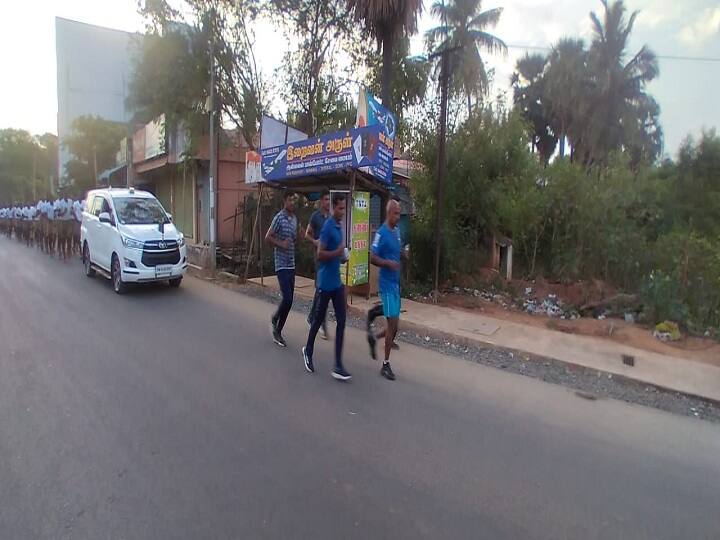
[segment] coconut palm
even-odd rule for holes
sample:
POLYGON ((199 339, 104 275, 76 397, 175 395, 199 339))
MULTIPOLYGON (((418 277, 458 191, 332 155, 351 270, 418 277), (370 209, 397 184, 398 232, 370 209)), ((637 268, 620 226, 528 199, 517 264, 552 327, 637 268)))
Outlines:
POLYGON ((548 60, 545 56, 538 54, 527 54, 516 62, 516 70, 511 79, 514 96, 514 104, 532 127, 532 147, 546 164, 554 152, 557 144, 557 138, 552 118, 548 115, 546 69, 548 60))
POLYGON ((391 109, 391 93, 393 57, 393 51, 398 39, 406 35, 413 35, 417 30, 417 22, 423 8, 423 0, 348 0, 348 6, 356 19, 363 22, 367 31, 373 35, 382 51, 383 62, 382 67, 382 88, 381 97, 384 105, 391 109))
POLYGON ((447 4, 445 1, 436 1, 431 8, 432 14, 440 19, 441 24, 427 32, 428 45, 435 54, 446 48, 456 48, 452 60, 452 73, 457 76, 452 87, 458 93, 464 93, 467 99, 468 113, 472 114, 472 98, 485 95, 489 87, 487 73, 479 50, 483 49, 491 53, 507 53, 507 46, 502 40, 486 31, 490 27, 494 27, 498 22, 502 13, 502 8, 498 8, 482 11, 482 0, 449 0, 447 4))
POLYGON ((612 150, 627 149, 640 153, 646 158, 654 159, 660 150, 662 139, 662 133, 658 123, 659 105, 646 91, 647 85, 659 75, 658 59, 645 45, 627 62, 627 46, 638 12, 634 12, 626 19, 626 9, 623 0, 617 0, 609 4, 607 0, 601 0, 604 8, 604 17, 602 22, 596 13, 591 13, 594 36, 588 56, 588 70, 592 105, 588 125, 589 130, 585 150, 585 159, 590 162, 601 160, 612 150))
POLYGON ((586 114, 587 74, 587 52, 581 39, 563 38, 553 47, 548 59, 548 66, 544 77, 546 98, 546 105, 549 113, 555 120, 559 142, 559 156, 564 158, 566 138, 579 142, 581 135, 582 118, 586 114))

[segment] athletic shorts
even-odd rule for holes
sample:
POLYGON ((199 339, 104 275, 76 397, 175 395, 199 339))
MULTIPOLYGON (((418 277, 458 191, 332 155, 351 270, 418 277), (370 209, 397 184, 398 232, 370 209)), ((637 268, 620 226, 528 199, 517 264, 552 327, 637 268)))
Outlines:
POLYGON ((399 292, 393 292, 391 293, 381 293, 380 297, 382 301, 383 309, 383 314, 385 318, 399 318, 401 306, 401 298, 399 292))

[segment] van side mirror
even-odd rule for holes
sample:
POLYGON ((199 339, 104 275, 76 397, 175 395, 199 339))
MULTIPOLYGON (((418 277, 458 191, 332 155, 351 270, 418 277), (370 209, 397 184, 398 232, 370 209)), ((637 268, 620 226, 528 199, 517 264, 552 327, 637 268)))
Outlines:
POLYGON ((173 218, 172 214, 168 213, 167 214, 168 219, 171 223, 173 218))
POLYGON ((112 221, 109 213, 108 212, 104 212, 99 215, 99 219, 100 223, 104 223, 112 225, 112 221))

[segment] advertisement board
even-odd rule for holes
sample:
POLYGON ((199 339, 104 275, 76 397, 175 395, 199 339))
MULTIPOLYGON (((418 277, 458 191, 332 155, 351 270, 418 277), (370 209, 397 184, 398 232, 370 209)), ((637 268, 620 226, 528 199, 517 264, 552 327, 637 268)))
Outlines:
POLYGON ((360 127, 377 125, 382 127, 383 144, 380 150, 383 154, 378 164, 367 168, 368 173, 388 183, 392 183, 392 168, 394 153, 394 146, 397 129, 397 122, 395 116, 386 108, 370 93, 362 86, 359 93, 356 121, 356 127, 360 127))
POLYGON ((161 115, 156 119, 149 123, 145 126, 144 155, 145 160, 164 154, 166 151, 165 136, 165 116, 161 115))
POLYGON ((261 119, 260 144, 261 149, 274 147, 304 140, 308 138, 307 134, 290 126, 283 122, 266 115, 263 115, 261 119))
POLYGON ((321 175, 349 168, 374 167, 378 172, 377 177, 388 184, 392 182, 392 168, 393 142, 386 137, 384 129, 380 124, 372 125, 323 135, 319 137, 261 150, 262 162, 262 177, 268 181, 281 181, 297 177, 321 175))
POLYGON ((261 172, 261 157, 259 153, 252 151, 246 151, 245 174, 245 184, 255 184, 260 182, 264 182, 261 172))
POLYGON ((350 224, 346 233, 350 240, 346 245, 351 248, 349 262, 341 266, 341 280, 347 286, 355 286, 368 283, 369 272, 370 194, 366 192, 355 192, 352 207, 346 219, 350 224))

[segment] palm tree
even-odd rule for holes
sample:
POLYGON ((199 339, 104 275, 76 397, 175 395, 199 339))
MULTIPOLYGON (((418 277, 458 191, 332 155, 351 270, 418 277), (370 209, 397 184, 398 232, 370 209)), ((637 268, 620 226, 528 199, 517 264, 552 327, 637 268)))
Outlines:
POLYGON ((592 104, 585 159, 590 162, 601 160, 612 150, 626 149, 648 155, 653 160, 661 145, 662 133, 658 123, 659 105, 646 91, 647 85, 660 74, 657 57, 646 45, 626 63, 626 49, 638 12, 633 12, 626 21, 626 9, 622 0, 617 0, 608 5, 608 0, 601 0, 605 11, 602 22, 595 12, 590 14, 593 25, 594 37, 588 56, 589 79, 592 104))
POLYGON ((557 133, 559 141, 559 156, 564 158, 566 138, 578 140, 581 135, 581 120, 586 113, 587 52, 581 39, 563 38, 553 47, 548 59, 548 66, 545 76, 546 103, 549 113, 557 123, 557 133))
POLYGON ((417 30, 417 22, 423 8, 423 0, 348 0, 348 7, 358 21, 362 21, 367 29, 376 39, 379 47, 382 46, 383 63, 382 68, 382 89, 381 96, 383 103, 386 107, 391 108, 391 94, 393 58, 393 52, 397 40, 405 35, 413 35, 417 30))
POLYGON ((557 145, 557 138, 552 118, 548 113, 546 85, 547 86, 546 68, 549 60, 544 56, 539 54, 527 54, 516 62, 516 70, 511 79, 514 95, 514 103, 524 117, 531 125, 533 130, 532 143, 532 149, 537 152, 546 164, 554 152, 557 145))
POLYGON ((468 113, 472 114, 472 97, 485 95, 488 89, 488 77, 480 52, 481 48, 491 53, 500 53, 507 54, 507 46, 501 39, 487 32, 486 28, 496 26, 502 13, 502 8, 496 8, 482 12, 482 0, 450 0, 447 4, 441 0, 437 0, 432 7, 432 14, 441 20, 441 25, 427 32, 427 40, 430 47, 435 53, 447 48, 458 48, 453 58, 452 72, 459 75, 454 84, 454 91, 466 93, 468 113))

